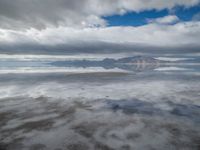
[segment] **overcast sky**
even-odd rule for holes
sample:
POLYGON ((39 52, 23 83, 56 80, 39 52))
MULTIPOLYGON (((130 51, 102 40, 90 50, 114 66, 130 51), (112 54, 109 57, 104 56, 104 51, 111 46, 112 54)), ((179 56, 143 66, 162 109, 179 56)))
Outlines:
POLYGON ((114 0, 14 0, 0 0, 0 51, 5 53, 6 51, 10 52, 31 50, 32 51, 44 50, 55 51, 61 49, 64 51, 79 49, 77 51, 84 52, 88 50, 92 51, 121 50, 128 48, 136 51, 140 49, 148 49, 148 47, 157 47, 165 49, 169 48, 170 49, 182 48, 184 52, 193 52, 200 48, 200 0, 114 0))

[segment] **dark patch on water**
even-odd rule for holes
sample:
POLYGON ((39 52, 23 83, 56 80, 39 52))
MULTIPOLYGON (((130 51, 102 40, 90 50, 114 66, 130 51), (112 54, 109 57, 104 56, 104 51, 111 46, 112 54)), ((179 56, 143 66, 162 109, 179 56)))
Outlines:
POLYGON ((42 150, 47 149, 45 145, 41 144, 35 144, 31 146, 30 149, 31 150, 42 150))
POLYGON ((7 148, 8 146, 4 144, 0 143, 0 150, 7 150, 7 148))
POLYGON ((107 100, 107 102, 106 102, 109 108, 113 110, 113 111, 122 110, 124 113, 129 114, 137 113, 146 114, 156 114, 161 113, 161 110, 159 109, 153 108, 153 104, 151 103, 145 102, 135 99, 133 100, 116 100, 118 101, 112 100, 107 100))
POLYGON ((114 150, 114 149, 104 144, 96 142, 95 145, 95 150, 114 150))
POLYGON ((152 103, 143 101, 136 99, 132 99, 134 100, 106 100, 106 104, 108 108, 114 111, 116 111, 121 110, 123 113, 128 114, 136 114, 155 115, 173 115, 189 119, 195 122, 200 123, 200 117, 199 119, 200 113, 200 107, 195 105, 187 104, 187 105, 172 103, 174 102, 166 102, 171 108, 172 106, 172 110, 163 110, 159 108, 155 108, 156 103, 152 103))
POLYGON ((79 142, 77 143, 75 143, 67 145, 67 150, 88 150, 89 148, 86 144, 79 142))
POLYGON ((195 105, 191 105, 187 104, 188 105, 179 104, 175 104, 173 103, 171 104, 174 108, 170 113, 174 115, 180 116, 188 118, 190 118, 199 122, 200 122, 200 116, 199 118, 200 114, 200 107, 195 105))

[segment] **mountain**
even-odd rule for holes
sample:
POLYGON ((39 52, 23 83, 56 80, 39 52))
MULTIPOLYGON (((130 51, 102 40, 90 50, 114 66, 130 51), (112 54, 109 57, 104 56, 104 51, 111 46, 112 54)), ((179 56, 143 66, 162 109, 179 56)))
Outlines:
POLYGON ((158 60, 152 57, 142 56, 136 56, 134 57, 130 57, 122 58, 117 60, 117 63, 121 63, 136 64, 155 64, 164 63, 165 61, 158 60))
POLYGON ((124 70, 135 71, 152 70, 158 67, 166 62, 167 61, 163 61, 155 59, 151 57, 143 56, 136 56, 132 57, 127 57, 119 59, 115 59, 107 58, 103 60, 95 61, 87 60, 83 60, 65 61, 57 61, 50 64, 55 66, 74 67, 84 67, 82 68, 91 67, 102 67, 106 69, 108 69, 119 68, 124 70))

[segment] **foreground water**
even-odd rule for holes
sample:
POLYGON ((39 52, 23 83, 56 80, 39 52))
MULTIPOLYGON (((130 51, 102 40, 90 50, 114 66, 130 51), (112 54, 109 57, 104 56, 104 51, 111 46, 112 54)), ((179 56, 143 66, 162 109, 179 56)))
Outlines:
POLYGON ((0 69, 0 150, 104 150, 200 150, 200 73, 197 65, 193 66, 173 66, 157 67, 133 66, 128 69, 112 67, 108 69, 101 67, 85 67, 78 68, 59 66, 52 66, 48 63, 34 62, 6 62, 2 61, 0 69))

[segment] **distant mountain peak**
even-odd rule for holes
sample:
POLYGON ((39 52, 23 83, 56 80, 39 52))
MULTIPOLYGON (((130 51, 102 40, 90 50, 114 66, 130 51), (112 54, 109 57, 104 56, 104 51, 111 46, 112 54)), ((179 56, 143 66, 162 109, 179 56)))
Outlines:
POLYGON ((159 60, 158 60, 152 57, 144 56, 132 56, 134 57, 129 57, 118 59, 117 62, 122 63, 157 63, 164 62, 159 60))

